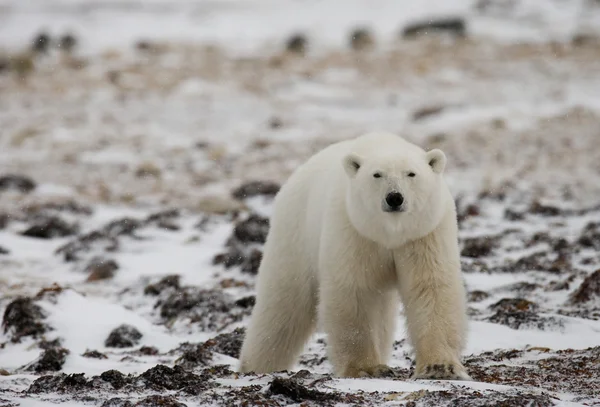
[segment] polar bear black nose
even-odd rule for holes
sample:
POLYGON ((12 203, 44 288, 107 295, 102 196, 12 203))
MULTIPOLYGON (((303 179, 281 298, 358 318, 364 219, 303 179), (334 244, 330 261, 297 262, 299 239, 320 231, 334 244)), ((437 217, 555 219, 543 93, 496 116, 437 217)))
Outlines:
POLYGON ((398 208, 403 204, 404 200, 403 195, 398 192, 389 192, 386 197, 385 200, 388 206, 393 209, 397 209, 398 208))

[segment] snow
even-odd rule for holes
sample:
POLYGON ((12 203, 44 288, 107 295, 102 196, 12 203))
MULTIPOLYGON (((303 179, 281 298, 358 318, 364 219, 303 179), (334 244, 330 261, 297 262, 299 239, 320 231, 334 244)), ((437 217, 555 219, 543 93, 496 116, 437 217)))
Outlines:
MULTIPOLYGON (((495 1, 485 10, 472 0, 402 2, 395 0, 331 0, 143 0, 100 1, 84 0, 0 0, 0 54, 21 51, 41 29, 57 36, 72 31, 79 40, 77 55, 88 65, 80 70, 66 70, 57 54, 42 57, 26 84, 0 71, 0 176, 7 172, 28 174, 40 183, 30 195, 0 191, 0 211, 21 213, 30 204, 69 199, 89 204, 94 212, 88 216, 60 213, 61 218, 80 222, 81 234, 93 231, 113 220, 128 217, 142 219, 161 208, 183 207, 177 231, 146 227, 134 238, 120 237, 118 251, 107 254, 120 265, 114 279, 86 283, 85 262, 66 262, 54 252, 73 237, 39 240, 19 235, 31 220, 15 218, 0 233, 0 247, 11 252, 0 256, 0 304, 4 307, 18 295, 31 296, 55 283, 65 290, 39 301, 52 328, 45 339, 59 338, 70 352, 61 372, 94 375, 113 369, 138 375, 159 363, 172 364, 176 356, 164 354, 184 342, 201 343, 221 332, 203 332, 187 319, 166 323, 157 317, 156 299, 143 295, 143 287, 168 275, 181 275, 181 285, 215 289, 226 281, 241 283, 222 289, 237 298, 253 294, 253 276, 212 264, 214 256, 223 252, 233 226, 230 218, 214 215, 205 230, 199 228, 205 198, 230 200, 231 189, 244 181, 258 179, 281 181, 308 155, 327 144, 371 129, 393 130, 420 144, 441 147, 449 157, 447 180, 456 197, 479 204, 482 215, 464 221, 460 239, 497 235, 518 228, 496 248, 488 265, 501 265, 550 248, 549 244, 526 247, 524 242, 537 232, 547 232, 574 242, 597 213, 558 219, 552 224, 544 217, 529 216, 523 221, 507 222, 505 209, 522 210, 535 198, 569 208, 595 205, 600 192, 598 129, 600 117, 600 68, 597 45, 574 47, 569 44, 577 34, 600 35, 600 8, 587 0, 547 0, 495 1), (401 41, 399 33, 408 22, 455 14, 467 18, 469 39, 463 43, 450 40, 401 41), (103 346, 109 332, 121 324, 132 324, 144 335, 138 345, 156 346, 161 355, 139 357, 103 346), (376 49, 366 54, 347 53, 349 31, 361 25, 371 29, 376 39, 376 49), (310 44, 307 58, 281 55, 286 40, 297 31, 306 34, 310 44), (142 39, 166 43, 166 52, 142 57, 133 46, 142 39), (513 192, 508 202, 481 201, 479 193, 501 191, 508 179, 513 192), (154 178, 140 178, 135 171, 148 163, 160 173, 154 178), (413 118, 419 109, 440 106, 441 112, 419 120, 413 118), (109 359, 90 359, 81 355, 92 348, 106 354, 109 359), (111 71, 121 73, 115 85, 106 79, 111 71), (282 122, 281 129, 268 125, 274 117, 282 122)), ((576 287, 598 267, 595 262, 578 265, 568 290, 550 291, 546 286, 567 276, 537 272, 517 273, 464 273, 467 289, 486 291, 490 297, 470 306, 472 312, 466 356, 497 350, 526 350, 521 361, 547 357, 529 348, 582 349, 599 345, 600 321, 556 313, 576 287), (515 329, 487 321, 489 307, 504 297, 523 297, 540 305, 539 317, 557 317, 562 325, 542 329, 515 329), (539 285, 539 289, 524 293, 511 291, 511 285, 525 282, 539 285)), ((0 377, 1 398, 15 400, 22 406, 81 405, 53 394, 28 399, 16 393, 27 389, 38 376, 19 370, 43 353, 31 338, 13 345, 8 333, 0 331, 0 368, 15 374, 0 377)), ((323 391, 396 393, 387 403, 404 403, 409 392, 452 390, 456 384, 436 381, 363 380, 335 379, 318 388, 323 391)), ((258 196, 235 205, 263 216, 272 214, 272 199, 258 196)), ((272 376, 217 379, 224 387, 267 386, 272 376)), ((523 388, 480 382, 460 382, 470 392, 512 392, 523 388)), ((409 369, 410 346, 403 342, 395 349, 392 365, 409 369)), ((325 355, 320 332, 307 344, 304 357, 325 355)), ((295 367, 322 374, 331 372, 328 361, 313 366, 301 363, 295 367)), ((581 405, 568 394, 554 392, 557 405, 581 405)), ((236 366, 237 359, 217 354, 213 362, 236 366)), ((399 314, 397 339, 406 338, 404 321, 399 314)), ((598 255, 590 249, 579 252, 575 262, 598 255)), ((246 325, 247 318, 228 328, 246 325)))

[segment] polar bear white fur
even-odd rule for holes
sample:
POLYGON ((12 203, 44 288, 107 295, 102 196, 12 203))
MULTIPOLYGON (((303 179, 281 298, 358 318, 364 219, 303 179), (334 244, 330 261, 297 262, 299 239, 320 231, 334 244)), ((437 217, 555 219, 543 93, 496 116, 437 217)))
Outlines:
POLYGON ((466 303, 460 268, 455 203, 443 178, 446 156, 438 149, 427 152, 396 135, 387 133, 370 133, 359 137, 331 145, 316 154, 294 172, 275 198, 274 212, 258 275, 256 302, 241 351, 240 371, 262 373, 291 369, 316 325, 317 315, 328 337, 328 355, 337 375, 344 377, 382 376, 390 373, 386 364, 392 351, 399 296, 403 303, 409 337, 416 354, 415 378, 469 379, 460 359, 466 336, 466 303))

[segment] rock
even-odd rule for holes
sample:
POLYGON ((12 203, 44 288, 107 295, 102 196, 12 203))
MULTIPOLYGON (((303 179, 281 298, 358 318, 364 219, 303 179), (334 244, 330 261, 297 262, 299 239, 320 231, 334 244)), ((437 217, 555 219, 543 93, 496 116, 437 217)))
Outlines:
POLYGON ((9 215, 4 213, 0 213, 0 230, 5 228, 8 224, 10 220, 10 216, 9 215))
POLYGON ((366 28, 362 27, 354 29, 351 33, 350 36, 349 44, 352 49, 356 51, 362 51, 368 49, 373 48, 375 44, 375 40, 373 34, 366 28))
POLYGON ((239 359, 245 333, 245 328, 236 328, 235 330, 229 333, 220 334, 204 343, 205 347, 215 352, 227 355, 237 359, 239 359))
POLYGON ((83 390, 89 385, 83 373, 73 374, 66 374, 62 373, 57 375, 51 376, 52 375, 43 376, 35 380, 25 392, 29 394, 50 393, 80 392, 83 390))
POLYGON ((1 246, 0 247, 0 255, 6 255, 10 254, 10 251, 7 249, 1 246))
POLYGON ((34 303, 32 299, 27 297, 19 297, 8 304, 5 310, 2 323, 5 333, 11 332, 11 342, 19 342, 22 337, 29 336, 36 337, 45 333, 48 328, 42 321, 45 317, 41 307, 34 303))
POLYGON ((489 298, 489 294, 487 292, 479 290, 475 290, 468 293, 468 301, 471 302, 480 302, 488 298, 489 298))
POLYGON ((276 378, 269 383, 268 391, 272 394, 284 396, 298 403, 307 400, 324 402, 329 401, 335 401, 339 400, 339 396, 335 393, 327 393, 309 389, 295 380, 282 378, 276 378))
POLYGON ((130 325, 123 324, 113 330, 105 341, 105 346, 108 347, 119 348, 132 347, 138 344, 143 335, 134 327, 130 325))
POLYGON ((127 377, 122 373, 116 370, 111 370, 103 372, 99 377, 106 382, 110 383, 115 390, 118 390, 131 383, 132 382, 131 378, 127 377))
POLYGON ((180 366, 176 366, 172 368, 159 364, 140 375, 138 379, 139 380, 143 381, 145 388, 157 391, 174 390, 178 390, 197 384, 201 384, 204 380, 199 376, 185 370, 180 366))
POLYGON ((446 18, 431 19, 424 21, 416 22, 408 25, 403 29, 402 36, 406 39, 414 38, 425 35, 440 33, 446 33, 456 37, 466 37, 466 24, 463 18, 459 17, 448 17, 446 18))
POLYGON ((158 348, 150 346, 143 346, 136 352, 138 353, 145 356, 154 356, 159 354, 159 352, 158 348))
POLYGON ((3 55, 0 55, 0 74, 7 72, 10 68, 10 59, 3 55))
POLYGON ((179 209, 170 209, 168 210, 162 211, 151 215, 146 218, 145 223, 147 225, 154 225, 159 228, 167 230, 176 231, 181 228, 173 221, 181 216, 179 209))
POLYGON ((8 190, 14 190, 18 191, 22 193, 28 193, 36 188, 36 184, 31 178, 21 175, 12 174, 8 174, 0 177, 0 192, 8 190))
POLYGON ((256 302, 256 297, 253 295, 245 297, 239 299, 235 301, 235 305, 236 305, 243 308, 253 308, 256 302))
POLYGON ((505 298, 492 305, 490 308, 496 311, 488 320, 493 323, 497 323, 508 326, 513 329, 535 329, 544 330, 550 327, 563 326, 563 322, 559 319, 552 317, 542 317, 536 313, 538 305, 528 300, 517 298, 505 298))
POLYGON ((237 224, 234 229, 234 236, 239 242, 246 243, 265 243, 269 229, 269 219, 255 214, 251 215, 245 220, 237 224))
POLYGON ((577 289, 571 295, 569 301, 573 304, 579 304, 591 301, 600 297, 600 268, 590 275, 584 279, 584 280, 577 289))
POLYGON ((304 55, 307 51, 308 46, 308 42, 307 37, 302 34, 298 33, 293 35, 287 40, 286 45, 286 50, 289 52, 301 55, 304 55))
POLYGON ((488 256, 492 253, 493 249, 496 245, 497 238, 489 236, 482 236, 484 237, 471 238, 463 240, 463 248, 461 252, 461 256, 473 258, 476 258, 488 256))
POLYGON ((578 240, 578 243, 585 247, 592 248, 596 250, 600 250, 600 222, 589 222, 584 228, 578 240))
POLYGON ((74 35, 70 33, 67 33, 60 37, 58 44, 57 44, 60 49, 66 52, 72 52, 75 47, 77 44, 77 40, 74 35))
POLYGON ((108 359, 108 357, 104 354, 96 350, 90 350, 92 351, 87 351, 81 355, 82 357, 98 359, 108 359))
POLYGON ((182 289, 170 292, 158 300, 156 306, 160 308, 160 316, 167 321, 179 318, 186 318, 190 320, 204 332, 220 329, 232 323, 240 321, 243 317, 249 314, 249 310, 235 306, 234 299, 219 289, 207 290, 194 287, 183 287, 182 289))
POLYGON ((119 398, 111 398, 111 399, 104 401, 101 407, 134 407, 134 404, 130 401, 119 398))
POLYGON ((424 107, 417 110, 412 114, 412 120, 415 121, 419 121, 439 114, 446 108, 443 106, 427 106, 429 107, 424 107))
POLYGON ((64 237, 73 235, 78 232, 78 226, 75 224, 70 224, 55 216, 45 217, 37 221, 30 227, 21 233, 21 235, 34 238, 45 239, 51 239, 59 237, 64 237))
POLYGON ((554 217, 559 216, 563 214, 562 210, 556 207, 548 205, 544 205, 537 201, 533 201, 528 210, 529 213, 548 217, 554 217))
POLYGON ((273 117, 269 120, 268 125, 269 128, 274 130, 279 129, 283 127, 283 121, 278 117, 273 117))
POLYGON ((22 54, 16 55, 11 58, 11 67, 12 71, 16 74, 19 79, 24 80, 35 70, 35 63, 32 56, 26 52, 22 54))
POLYGON ((135 172, 136 177, 141 178, 153 178, 157 179, 161 178, 162 171, 159 167, 154 164, 149 162, 145 162, 140 164, 137 168, 135 172))
POLYGON ((119 268, 118 264, 112 259, 107 259, 99 257, 94 257, 86 267, 85 272, 89 274, 87 280, 89 282, 97 281, 102 280, 113 278, 115 273, 119 268))
POLYGON ((534 303, 530 301, 520 298, 504 298, 489 307, 493 310, 518 311, 532 311, 537 310, 538 306, 534 303))
POLYGON ((186 370, 193 370, 199 367, 204 367, 209 366, 213 356, 211 351, 206 347, 204 343, 198 344, 183 343, 175 352, 183 351, 183 355, 175 361, 176 366, 179 366, 186 370))
POLYGON ((51 41, 50 35, 45 32, 40 32, 34 39, 32 45, 32 49, 36 52, 41 53, 45 53, 48 51, 51 41))
POLYGON ((178 400, 171 396, 154 395, 145 398, 136 403, 133 407, 187 407, 187 405, 178 401, 178 400))
POLYGON ((67 349, 59 347, 57 348, 51 348, 44 351, 39 359, 31 364, 25 368, 25 370, 40 373, 52 371, 60 371, 66 360, 67 355, 70 353, 67 349))
POLYGON ((180 290, 180 275, 170 275, 163 278, 155 284, 151 284, 145 287, 144 292, 145 295, 151 295, 156 296, 160 294, 167 289, 171 289, 180 290))
POLYGON ((215 255, 212 261, 213 265, 223 264, 225 268, 230 268, 239 265, 243 264, 247 261, 247 257, 243 250, 236 245, 229 248, 227 252, 215 255))
POLYGON ((253 249, 248 257, 244 259, 244 262, 242 263, 241 272, 248 273, 253 275, 257 275, 263 255, 261 251, 257 249, 253 249))
POLYGON ((241 200, 257 196, 268 196, 272 197, 276 195, 280 189, 280 185, 278 183, 267 181, 252 181, 247 183, 243 184, 237 188, 232 192, 232 196, 236 199, 241 200))

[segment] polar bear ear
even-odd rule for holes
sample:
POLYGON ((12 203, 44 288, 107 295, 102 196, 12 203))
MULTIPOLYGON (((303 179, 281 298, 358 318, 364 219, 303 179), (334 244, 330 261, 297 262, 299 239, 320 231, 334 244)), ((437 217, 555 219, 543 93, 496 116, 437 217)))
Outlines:
POLYGON ((426 157, 428 161, 429 166, 432 168, 435 173, 442 173, 444 170, 446 165, 447 159, 443 151, 439 149, 434 149, 426 153, 426 157))
POLYGON ((352 178, 356 175, 361 166, 361 158, 357 154, 351 153, 344 158, 343 161, 344 168, 349 177, 352 178))

